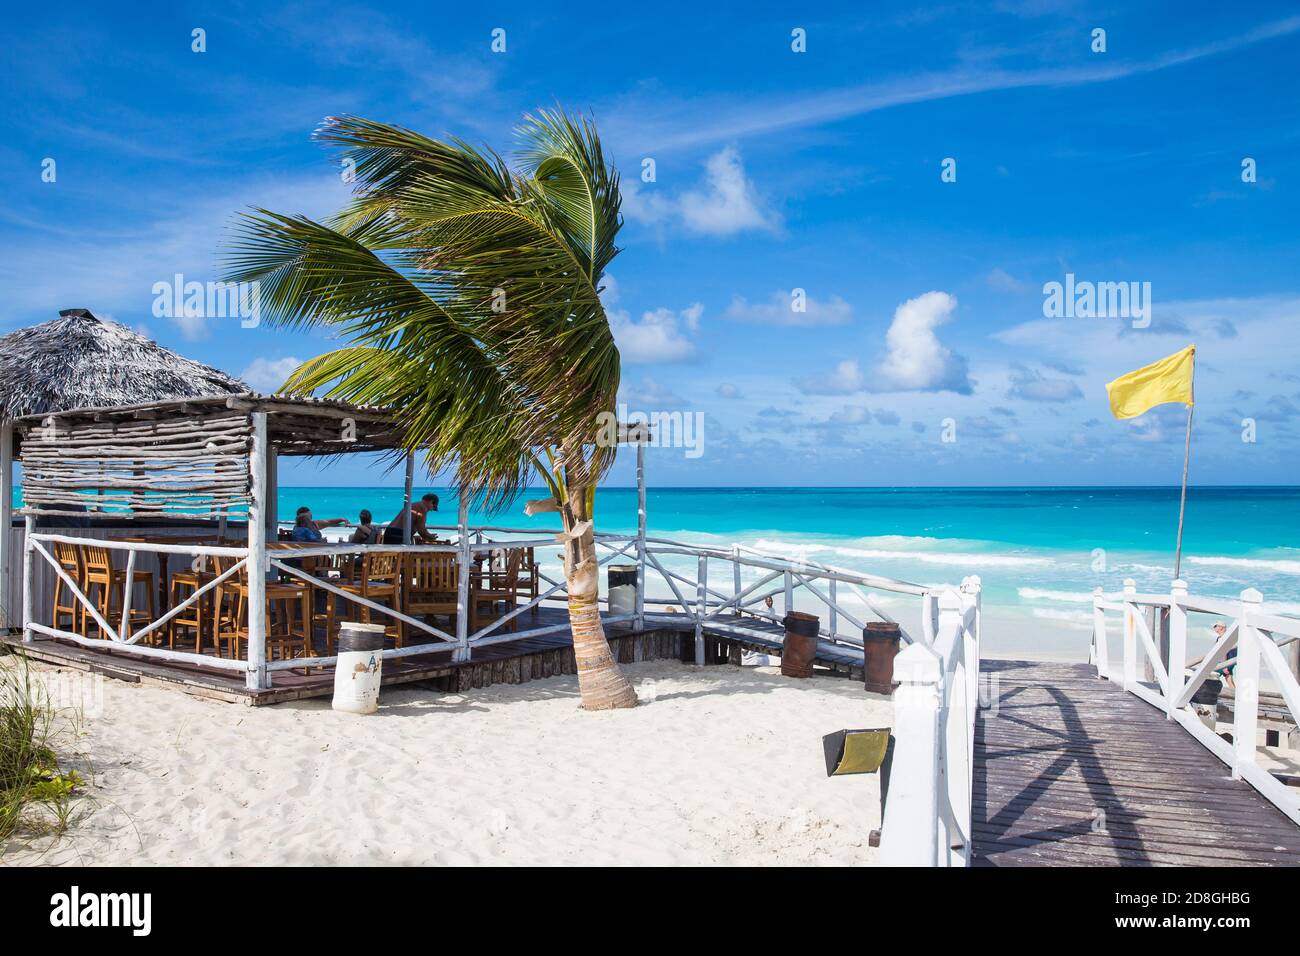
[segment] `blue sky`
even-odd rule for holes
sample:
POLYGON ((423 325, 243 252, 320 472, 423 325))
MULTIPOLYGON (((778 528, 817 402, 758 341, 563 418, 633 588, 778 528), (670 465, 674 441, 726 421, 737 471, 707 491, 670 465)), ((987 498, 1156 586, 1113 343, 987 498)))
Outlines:
MULTIPOLYGON (((72 4, 7 14, 7 135, 0 160, 9 188, 0 219, 5 330, 50 319, 62 308, 87 307, 270 390, 296 362, 330 347, 325 337, 241 327, 237 319, 177 320, 153 315, 155 282, 217 278, 217 251, 236 211, 254 203, 282 212, 325 216, 347 196, 336 165, 309 137, 323 116, 349 112, 509 150, 511 129, 524 111, 554 104, 592 112, 625 179, 625 224, 606 299, 624 357, 623 394, 629 408, 703 414, 703 455, 652 450, 650 480, 659 485, 1173 484, 1181 471, 1183 410, 1170 405, 1128 423, 1109 418, 1104 382, 1195 341, 1198 358, 1194 483, 1296 483, 1300 458, 1300 207, 1300 9, 1294 4, 1132 6, 1029 0, 988 4, 821 4, 773 11, 666 3, 614 8, 597 18, 496 3, 448 10, 432 4, 178 4, 163 12, 72 4), (1071 274, 1079 281, 1151 283, 1150 324, 1118 317, 1045 318, 1043 286, 1071 274), (493 29, 505 29, 506 52, 491 51, 493 29), (191 51, 193 29, 205 30, 206 52, 191 51), (791 49, 796 27, 806 34, 806 53, 791 49), (45 159, 55 160, 55 182, 41 180, 45 159), (1105 29, 1105 52, 1093 52, 1095 29, 1105 29), (654 182, 642 181, 644 159, 654 159, 654 182), (1244 159, 1254 160, 1255 182, 1243 182, 1244 159)), ((286 468, 283 483, 362 484, 377 478, 361 461, 286 468)), ((610 480, 629 483, 629 462, 620 462, 610 480)))

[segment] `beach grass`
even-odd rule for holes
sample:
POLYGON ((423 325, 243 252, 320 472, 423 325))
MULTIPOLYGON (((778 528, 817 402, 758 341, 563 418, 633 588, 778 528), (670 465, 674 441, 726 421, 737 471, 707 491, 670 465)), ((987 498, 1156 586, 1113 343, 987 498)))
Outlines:
POLYGON ((72 796, 82 781, 76 771, 62 769, 55 749, 59 714, 45 683, 20 652, 0 661, 0 855, 13 838, 59 835, 66 830, 72 815, 72 796))

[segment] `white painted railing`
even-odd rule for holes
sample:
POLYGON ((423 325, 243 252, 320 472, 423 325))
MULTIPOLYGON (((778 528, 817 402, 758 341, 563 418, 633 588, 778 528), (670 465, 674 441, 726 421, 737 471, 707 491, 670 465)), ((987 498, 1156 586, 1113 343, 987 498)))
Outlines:
POLYGON ((1300 793, 1282 783, 1259 763, 1260 680, 1271 678, 1292 721, 1300 720, 1300 687, 1296 673, 1297 652, 1300 648, 1300 619, 1265 613, 1260 592, 1252 588, 1242 592, 1239 601, 1192 597, 1184 581, 1174 581, 1169 595, 1139 593, 1131 578, 1120 593, 1107 596, 1099 587, 1094 593, 1094 622, 1092 656, 1099 675, 1122 685, 1124 689, 1165 712, 1229 767, 1233 778, 1244 780, 1300 825, 1300 793), (1197 714, 1191 700, 1206 681, 1220 674, 1225 664, 1235 665, 1231 743, 1197 714), (1227 628, 1195 667, 1187 667, 1188 613, 1210 614, 1222 620, 1227 628), (1108 611, 1117 613, 1121 647, 1118 666, 1112 665, 1108 611), (1138 679, 1149 668, 1151 679, 1138 679), (1229 660, 1229 652, 1236 649, 1236 657, 1229 660))
POLYGON ((886 866, 968 866, 971 858, 975 720, 978 707, 980 664, 981 588, 978 576, 965 578, 959 590, 947 588, 938 597, 938 619, 931 640, 914 641, 895 658, 894 677, 900 684, 894 695, 894 751, 882 824, 881 859, 886 866))
MULTIPOLYGON (((643 573, 667 586, 671 595, 641 597, 636 618, 641 622, 681 624, 685 619, 696 629, 696 663, 703 663, 705 630, 770 641, 774 631, 760 623, 780 625, 802 595, 812 596, 811 610, 818 614, 821 640, 861 650, 864 618, 899 623, 881 606, 880 591, 921 599, 918 633, 931 640, 937 615, 939 590, 803 559, 793 559, 739 545, 727 549, 701 546, 663 538, 645 538, 643 573), (695 566, 695 575, 667 566, 670 558, 690 558, 695 566), (845 595, 855 596, 863 606, 850 606, 845 595), (662 611, 646 610, 648 605, 661 606, 662 611), (847 623, 855 630, 845 632, 840 625, 847 623), (775 599, 769 610, 767 599, 775 599)), ((600 535, 597 542, 605 546, 637 539, 614 535, 600 535)), ((911 632, 900 624, 903 641, 911 643, 914 639, 911 632)))

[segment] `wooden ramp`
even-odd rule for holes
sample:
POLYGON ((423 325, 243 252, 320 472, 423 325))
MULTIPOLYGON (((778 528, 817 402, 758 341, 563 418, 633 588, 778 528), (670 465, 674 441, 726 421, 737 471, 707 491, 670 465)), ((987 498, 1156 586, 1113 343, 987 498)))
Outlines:
POLYGON ((1230 779, 1228 768, 1166 715, 1111 683, 1097 678, 1090 665, 1015 661, 983 661, 989 707, 976 721, 972 824, 975 866, 1049 865, 1300 865, 1300 828, 1247 784, 1230 779))

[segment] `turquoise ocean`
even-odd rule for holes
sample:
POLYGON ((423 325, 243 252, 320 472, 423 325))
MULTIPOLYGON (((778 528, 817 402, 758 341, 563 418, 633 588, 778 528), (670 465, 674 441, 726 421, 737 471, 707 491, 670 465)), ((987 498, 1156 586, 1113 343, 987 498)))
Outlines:
MULTIPOLYGON (((1178 488, 661 488, 648 491, 647 518, 650 535, 727 548, 733 543, 920 584, 956 584, 968 573, 982 577, 986 643, 991 653, 1081 658, 1086 655, 1091 626, 1091 591, 1097 586, 1116 592, 1130 576, 1142 591, 1167 592, 1172 575, 1178 511, 1178 488)), ((1300 615, 1300 487, 1203 487, 1189 489, 1182 574, 1194 595, 1234 598, 1246 587, 1258 588, 1274 612, 1300 615)), ((316 517, 355 518, 361 508, 371 509, 377 521, 388 522, 401 507, 401 488, 285 487, 280 490, 279 517, 290 521, 298 505, 310 505, 316 517)), ((597 494, 596 527, 603 532, 635 532, 636 491, 606 487, 597 494)), ((521 501, 492 516, 471 512, 470 523, 541 529, 556 526, 555 516, 524 517, 521 501)), ((882 606, 907 626, 919 616, 912 597, 885 595, 882 606)), ((442 488, 442 504, 437 524, 456 523, 455 494, 442 488)), ((1213 621, 1192 618, 1193 650, 1207 637, 1213 621)), ((694 578, 694 561, 680 558, 666 564, 694 578)), ((668 586, 652 580, 649 597, 669 595, 668 586)))

